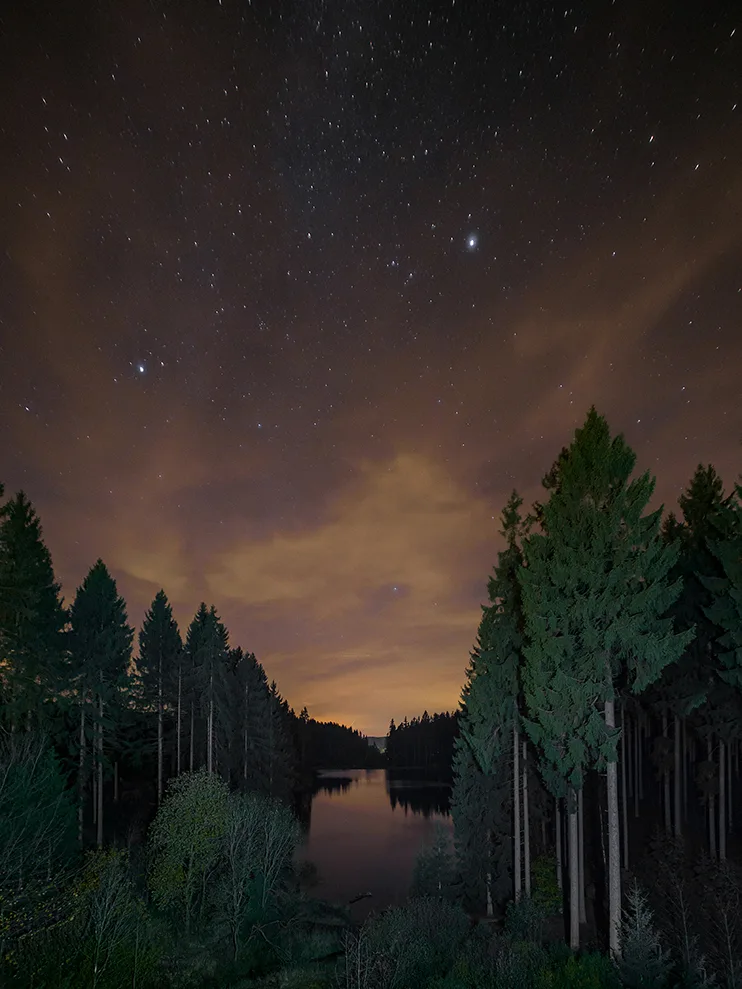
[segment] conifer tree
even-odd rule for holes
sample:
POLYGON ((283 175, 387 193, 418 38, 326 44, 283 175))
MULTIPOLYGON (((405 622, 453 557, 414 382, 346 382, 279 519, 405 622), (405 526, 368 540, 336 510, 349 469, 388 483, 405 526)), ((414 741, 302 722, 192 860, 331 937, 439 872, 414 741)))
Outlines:
POLYGON ((97 843, 100 848, 103 841, 103 813, 104 733, 112 726, 109 714, 115 711, 119 693, 127 686, 133 636, 133 629, 128 625, 125 603, 118 594, 116 584, 102 560, 98 559, 78 589, 70 612, 72 671, 80 713, 79 760, 79 839, 82 844, 83 806, 85 775, 85 756, 88 738, 92 738, 97 784, 97 843))
POLYGON ((677 631, 694 630, 694 636, 676 662, 667 667, 651 692, 651 704, 664 719, 670 713, 673 721, 673 743, 666 736, 656 742, 659 751, 664 751, 666 780, 670 764, 674 765, 674 831, 678 837, 682 831, 680 792, 680 719, 692 718, 696 732, 704 739, 718 728, 715 712, 724 704, 724 691, 717 675, 718 662, 716 641, 721 631, 707 613, 712 597, 703 582, 706 577, 720 577, 722 572, 710 548, 710 542, 719 536, 718 526, 729 500, 724 496, 722 480, 711 465, 699 465, 687 488, 678 499, 683 521, 670 514, 663 527, 665 542, 678 544, 679 556, 671 575, 681 583, 681 591, 670 609, 677 631))
POLYGON ((143 690, 143 703, 157 711, 157 803, 161 804, 163 787, 163 759, 164 713, 169 691, 175 677, 182 650, 182 643, 177 624, 174 619, 171 607, 164 590, 159 590, 145 616, 139 635, 139 655, 137 666, 143 690))
POLYGON ((193 759, 193 740, 195 713, 200 706, 205 724, 205 764, 208 772, 215 772, 215 733, 219 699, 222 695, 224 680, 227 670, 228 634, 213 605, 209 608, 202 602, 188 630, 186 645, 191 664, 191 754, 193 759))
POLYGON ((24 492, 20 493, 0 508, 0 654, 2 658, 2 710, 9 729, 41 727, 45 701, 59 698, 65 658, 65 627, 68 617, 60 598, 60 585, 55 581, 50 554, 43 541, 40 521, 24 492))
MULTIPOLYGON (((699 576, 710 597, 704 612, 717 631, 717 636, 710 649, 715 659, 714 669, 715 679, 712 690, 714 730, 719 740, 718 781, 719 804, 718 823, 718 850, 720 859, 726 859, 727 801, 733 799, 733 794, 727 793, 726 762, 731 758, 730 744, 742 739, 742 504, 730 498, 716 517, 717 538, 709 540, 708 548, 714 563, 715 576, 699 576)), ((742 497, 742 488, 736 488, 737 498, 742 497)))
MULTIPOLYGON (((738 502, 729 502, 720 519, 720 537, 709 542, 709 549, 718 566, 720 577, 701 576, 702 582, 711 594, 711 599, 705 610, 708 617, 720 631, 717 641, 721 663, 719 674, 722 680, 742 691, 742 504, 738 502)), ((738 497, 742 500, 742 487, 737 486, 738 497)))
MULTIPOLYGON (((487 866, 486 883, 489 910, 493 887, 502 892, 502 879, 512 868, 502 860, 502 853, 514 852, 512 871, 515 898, 519 897, 521 888, 520 741, 518 709, 519 689, 519 670, 522 652, 522 619, 517 571, 522 564, 520 542, 524 534, 524 525, 520 515, 521 498, 513 492, 503 512, 501 533, 506 541, 506 548, 498 554, 498 563, 488 583, 489 606, 484 609, 462 699, 461 734, 456 744, 454 799, 454 819, 460 819, 458 839, 463 858, 466 848, 483 846, 489 850, 479 861, 487 866), (485 823, 483 835, 464 837, 472 821, 482 825, 481 810, 497 808, 500 820, 485 823), (512 843, 504 840, 501 817, 505 808, 512 808, 511 829, 512 843), (480 801, 480 807, 467 810, 467 802, 480 801), (473 761, 462 750, 465 745, 471 750, 473 761), (479 773, 486 779, 477 780, 479 773), (493 886, 495 876, 499 881, 493 886)), ((525 834, 530 822, 523 821, 525 834)))
MULTIPOLYGON (((625 684, 637 693, 656 680, 666 665, 676 660, 688 643, 693 632, 675 634, 671 618, 664 617, 681 589, 667 577, 677 558, 677 549, 659 538, 660 511, 644 514, 655 484, 648 472, 630 481, 636 458, 620 434, 612 440, 606 420, 591 409, 586 421, 553 469, 551 496, 542 510, 542 532, 529 536, 525 544, 526 566, 520 569, 527 636, 525 686, 529 715, 528 732, 542 751, 545 774, 557 796, 565 781, 578 790, 588 763, 607 770, 609 941, 611 952, 618 956, 621 907, 617 765, 616 690, 625 684)), ((580 943, 574 902, 571 906, 571 944, 580 943)), ((574 821, 570 821, 573 845, 574 821)))

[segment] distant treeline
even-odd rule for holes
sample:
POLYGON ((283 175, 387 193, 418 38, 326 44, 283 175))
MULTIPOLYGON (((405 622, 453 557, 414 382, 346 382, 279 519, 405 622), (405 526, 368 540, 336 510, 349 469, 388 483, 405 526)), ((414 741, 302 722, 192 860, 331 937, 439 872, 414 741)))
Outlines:
POLYGON ((427 774, 434 774, 441 778, 448 779, 452 778, 452 766, 454 742, 458 734, 458 713, 443 712, 430 715, 426 712, 410 721, 406 718, 397 726, 392 718, 388 732, 386 748, 387 762, 390 769, 409 769, 422 770, 427 774))
POLYGON ((333 722, 323 722, 310 718, 306 706, 299 716, 293 718, 296 743, 300 764, 306 769, 337 769, 380 768, 385 765, 385 757, 362 733, 355 729, 333 722))

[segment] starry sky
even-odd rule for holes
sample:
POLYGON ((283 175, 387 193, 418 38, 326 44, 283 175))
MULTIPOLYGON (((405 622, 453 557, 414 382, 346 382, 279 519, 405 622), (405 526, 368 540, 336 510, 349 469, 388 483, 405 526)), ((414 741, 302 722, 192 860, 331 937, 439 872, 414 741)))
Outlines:
POLYGON ((500 512, 513 486, 530 502, 539 494, 540 479, 594 403, 657 476, 656 502, 673 506, 698 462, 713 462, 729 486, 742 469, 742 14, 740 4, 461 0, 130 0, 42 4, 29 0, 0 11, 0 477, 9 493, 23 487, 37 508, 67 601, 99 555, 109 564, 137 627, 157 589, 164 587, 184 628, 201 600, 215 603, 235 643, 255 652, 293 706, 382 735, 392 716, 455 708, 497 550, 500 512))

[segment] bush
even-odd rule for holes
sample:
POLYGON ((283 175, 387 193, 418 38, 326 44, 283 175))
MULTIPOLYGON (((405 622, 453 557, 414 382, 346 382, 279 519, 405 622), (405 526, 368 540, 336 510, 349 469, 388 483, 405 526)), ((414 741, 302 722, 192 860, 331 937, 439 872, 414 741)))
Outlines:
POLYGON ((558 885, 555 858, 547 855, 541 855, 534 859, 532 866, 533 891, 532 898, 535 904, 543 910, 545 916, 551 916, 562 912, 563 901, 562 892, 558 885))
POLYGON ((340 974, 340 983, 347 989, 418 989, 432 978, 448 972, 453 965, 469 928, 468 918, 459 908, 438 899, 420 898, 411 901, 405 906, 391 908, 380 916, 370 918, 359 932, 346 934, 344 967, 340 974))
POLYGON ((170 912, 190 934, 194 921, 202 921, 207 906, 204 896, 222 856, 222 844, 228 823, 228 785, 219 776, 203 771, 182 775, 171 781, 165 798, 150 829, 149 842, 150 866, 149 882, 155 904, 170 912))
POLYGON ((554 958, 548 966, 540 972, 533 984, 534 989, 620 989, 621 984, 617 975, 615 967, 609 958, 596 953, 591 953, 578 956, 570 954, 568 957, 554 958))
POLYGON ((544 924, 546 916, 543 906, 530 897, 523 896, 517 901, 512 901, 506 906, 505 931, 508 938, 513 941, 524 941, 536 944, 542 944, 544 937, 544 924))

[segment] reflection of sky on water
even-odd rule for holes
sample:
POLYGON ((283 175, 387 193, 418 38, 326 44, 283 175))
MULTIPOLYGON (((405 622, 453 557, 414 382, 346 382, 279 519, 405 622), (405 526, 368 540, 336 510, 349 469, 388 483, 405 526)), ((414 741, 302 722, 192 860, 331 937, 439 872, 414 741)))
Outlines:
POLYGON ((362 893, 371 892, 372 896, 356 904, 353 915, 362 916, 372 910, 403 901, 409 890, 415 858, 423 844, 432 842, 435 823, 442 822, 450 828, 451 820, 436 809, 445 805, 446 791, 440 787, 416 781, 387 780, 385 770, 348 770, 323 773, 320 788, 313 799, 309 834, 300 853, 300 858, 312 862, 317 868, 319 883, 313 891, 316 896, 343 903, 362 893))

